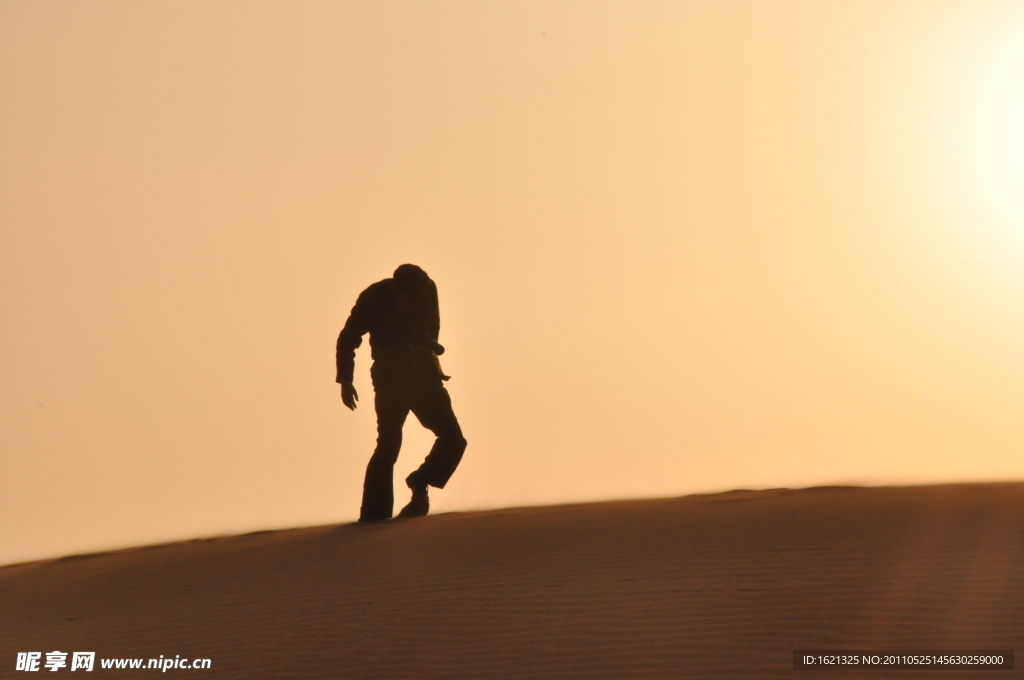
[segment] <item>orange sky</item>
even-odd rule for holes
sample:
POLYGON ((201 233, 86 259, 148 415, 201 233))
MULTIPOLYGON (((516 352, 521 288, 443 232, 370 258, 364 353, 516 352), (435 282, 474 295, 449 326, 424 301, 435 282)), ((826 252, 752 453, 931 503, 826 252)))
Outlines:
MULTIPOLYGON (((368 351, 359 350, 356 378, 363 405, 354 415, 342 407, 334 379, 334 341, 358 293, 405 261, 422 265, 438 283, 449 388, 470 448, 447 489, 432 494, 435 511, 689 493, 727 488, 1023 478, 1024 455, 1024 4, 1012 2, 731 2, 341 3, 6 2, 0 5, 0 372, 0 563, 194 536, 354 520, 374 434, 368 351)), ((418 466, 430 443, 411 418, 396 479, 418 466)))

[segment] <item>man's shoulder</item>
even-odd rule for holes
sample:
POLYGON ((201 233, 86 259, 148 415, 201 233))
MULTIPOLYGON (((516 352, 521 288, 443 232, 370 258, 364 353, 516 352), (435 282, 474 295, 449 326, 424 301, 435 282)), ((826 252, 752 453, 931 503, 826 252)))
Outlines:
POLYGON ((374 283, 368 286, 360 295, 360 299, 365 299, 369 301, 373 301, 391 293, 391 289, 393 285, 393 279, 388 278, 374 283))

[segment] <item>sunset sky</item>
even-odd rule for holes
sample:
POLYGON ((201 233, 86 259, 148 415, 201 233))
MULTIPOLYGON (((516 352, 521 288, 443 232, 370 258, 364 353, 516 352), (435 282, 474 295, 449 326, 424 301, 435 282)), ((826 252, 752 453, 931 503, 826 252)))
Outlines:
MULTIPOLYGON (((784 2, 321 2, 3 2, 0 8, 0 564, 160 541, 354 520, 375 432, 367 345, 357 353, 358 411, 343 408, 334 374, 334 342, 359 292, 407 261, 421 265, 438 284, 448 388, 470 447, 447 489, 431 493, 435 512, 785 486, 1023 479, 1024 457, 1024 3, 986 1, 784 2)), ((407 496, 400 480, 422 461, 432 438, 411 417, 396 472, 398 508, 407 496)))

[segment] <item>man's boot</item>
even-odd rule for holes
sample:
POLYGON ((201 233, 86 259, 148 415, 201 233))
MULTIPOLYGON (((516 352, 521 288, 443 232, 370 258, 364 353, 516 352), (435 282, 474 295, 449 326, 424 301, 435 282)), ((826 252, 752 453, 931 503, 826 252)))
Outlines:
POLYGON ((412 497, 409 503, 399 513, 398 518, 408 518, 419 517, 427 515, 429 511, 428 485, 423 481, 418 470, 410 474, 406 479, 406 483, 412 491, 412 497))

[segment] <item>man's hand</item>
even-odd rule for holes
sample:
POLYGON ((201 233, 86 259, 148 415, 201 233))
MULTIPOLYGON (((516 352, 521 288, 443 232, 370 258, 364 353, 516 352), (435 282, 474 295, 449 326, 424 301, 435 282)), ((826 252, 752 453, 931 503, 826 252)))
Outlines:
POLYGON ((357 391, 352 383, 341 383, 341 397, 344 404, 347 407, 351 410, 355 410, 358 399, 357 391))

